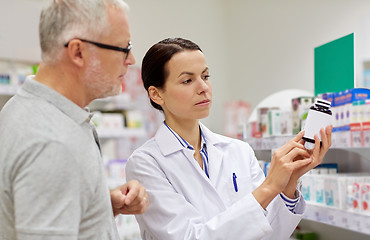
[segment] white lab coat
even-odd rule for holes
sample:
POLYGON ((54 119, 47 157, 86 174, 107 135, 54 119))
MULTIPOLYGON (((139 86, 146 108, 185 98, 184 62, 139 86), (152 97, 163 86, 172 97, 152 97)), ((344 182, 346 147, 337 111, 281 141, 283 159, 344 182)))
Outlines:
POLYGON ((142 240, 169 240, 192 239, 210 240, 219 239, 229 240, 244 239, 266 239, 283 240, 288 239, 301 219, 306 205, 302 197, 298 203, 295 210, 297 214, 290 213, 279 195, 272 201, 265 212, 251 192, 259 186, 264 180, 264 175, 249 144, 241 141, 216 134, 201 124, 201 128, 206 140, 209 163, 209 179, 201 168, 193 156, 194 151, 183 147, 171 132, 162 124, 155 136, 135 151, 130 157, 126 167, 127 180, 137 179, 146 189, 150 202, 149 206, 144 214, 135 216, 140 226, 142 240), (233 181, 233 172, 237 177, 238 192, 235 191, 233 181))

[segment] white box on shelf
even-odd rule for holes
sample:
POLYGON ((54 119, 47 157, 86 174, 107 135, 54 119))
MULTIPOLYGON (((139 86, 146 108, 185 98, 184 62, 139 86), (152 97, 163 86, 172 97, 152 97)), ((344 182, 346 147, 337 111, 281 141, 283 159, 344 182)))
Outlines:
POLYGON ((105 129, 123 129, 124 127, 124 118, 122 114, 114 113, 103 113, 102 116, 102 128, 105 129))
POLYGON ((326 175, 324 178, 324 190, 325 196, 324 194, 325 204, 327 206, 339 208, 340 206, 340 197, 338 183, 337 176, 332 176, 326 175))
POLYGON ((315 197, 314 182, 314 176, 310 174, 305 174, 305 175, 301 177, 302 185, 302 194, 304 199, 308 202, 314 202, 315 197))
POLYGON ((370 215, 370 177, 364 177, 363 181, 360 183, 361 195, 361 211, 362 213, 370 215))
POLYGON ((318 204, 319 205, 324 205, 325 203, 325 201, 324 196, 325 198, 324 189, 324 179, 320 177, 315 177, 314 180, 314 185, 313 183, 315 194, 314 203, 318 204))

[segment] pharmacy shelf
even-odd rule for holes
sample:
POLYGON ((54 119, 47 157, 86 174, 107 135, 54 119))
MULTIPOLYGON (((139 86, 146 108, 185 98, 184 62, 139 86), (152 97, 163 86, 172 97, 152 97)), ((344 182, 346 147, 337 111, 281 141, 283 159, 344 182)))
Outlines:
MULTIPOLYGON (((282 136, 280 137, 276 137, 256 138, 251 138, 246 140, 246 142, 250 144, 254 151, 270 151, 279 148, 285 144, 287 142, 295 136, 282 136)), ((335 146, 331 146, 330 149, 338 149, 357 152, 358 151, 367 151, 368 153, 369 147, 347 147, 335 146)))
POLYGON ((250 138, 245 140, 246 142, 250 144, 254 151, 255 150, 267 150, 271 151, 271 150, 279 148, 292 138, 294 137, 292 136, 272 136, 274 137, 258 138, 250 138))
MULTIPOLYGON (((315 205, 311 203, 307 203, 307 208, 304 219, 319 223, 324 223, 343 230, 353 232, 360 234, 370 235, 370 215, 366 215, 355 212, 350 212, 326 206, 315 205)), ((338 163, 338 171, 343 173, 362 172, 370 172, 370 148, 366 147, 331 147, 323 160, 324 163, 338 163)), ((258 159, 261 160, 270 161, 272 152, 276 149, 280 147, 292 138, 294 136, 284 136, 282 137, 273 137, 263 138, 247 139, 246 142, 248 142, 254 150, 258 159)))
POLYGON ((103 111, 101 110, 108 111, 120 110, 124 109, 126 110, 135 109, 135 107, 132 103, 130 95, 127 93, 122 93, 116 96, 112 96, 101 99, 97 99, 91 102, 88 107, 89 107, 91 111, 96 111, 94 110, 103 111))
POLYGON ((139 138, 142 137, 146 137, 146 133, 145 129, 141 128, 123 128, 121 129, 97 129, 97 132, 100 139, 115 139, 120 138, 135 137, 139 138))
MULTIPOLYGON (((324 159, 323 158, 323 163, 338 163, 338 171, 342 173, 359 172, 370 172, 370 147, 338 147, 332 146, 327 153, 324 159)), ((269 137, 271 138, 249 139, 247 141, 251 146, 254 151, 256 156, 258 160, 270 161, 274 150, 277 149, 286 143, 292 137, 269 137)))
POLYGON ((307 203, 307 209, 304 218, 310 220, 327 224, 337 227, 365 234, 370 236, 370 215, 363 214, 354 212, 350 212, 343 210, 326 206, 315 205, 311 203, 307 203))

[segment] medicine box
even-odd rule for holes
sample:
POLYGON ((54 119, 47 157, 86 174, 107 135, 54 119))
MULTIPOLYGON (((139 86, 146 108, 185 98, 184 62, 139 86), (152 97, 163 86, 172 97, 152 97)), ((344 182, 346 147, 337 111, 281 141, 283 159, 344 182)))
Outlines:
POLYGON ((339 127, 345 125, 344 123, 345 121, 345 110, 346 98, 345 93, 346 92, 342 91, 334 94, 334 100, 332 109, 334 118, 333 125, 335 127, 339 127))
POLYGON ((366 147, 370 147, 370 122, 364 122, 363 124, 362 122, 362 126, 363 142, 363 146, 366 147))
POLYGON ((306 120, 309 109, 313 104, 315 98, 313 97, 300 97, 296 98, 292 98, 292 121, 293 133, 294 135, 299 133, 303 128, 305 120, 306 120))
POLYGON ((355 89, 350 89, 345 91, 345 104, 344 110, 345 112, 343 125, 349 124, 355 122, 364 122, 365 120, 366 104, 366 100, 370 99, 370 89, 360 88, 353 88, 355 89))
POLYGON ((259 132, 261 132, 262 137, 267 137, 271 136, 269 134, 268 118, 268 114, 269 108, 262 107, 264 108, 259 108, 257 111, 257 118, 259 126, 259 132))
POLYGON ((362 126, 360 122, 356 122, 358 123, 351 123, 350 126, 350 131, 351 143, 351 147, 362 147, 363 145, 363 135, 362 126))

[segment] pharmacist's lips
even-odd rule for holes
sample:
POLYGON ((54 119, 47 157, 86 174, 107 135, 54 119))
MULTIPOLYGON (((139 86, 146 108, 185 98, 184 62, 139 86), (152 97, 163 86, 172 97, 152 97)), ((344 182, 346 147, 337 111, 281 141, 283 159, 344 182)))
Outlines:
POLYGON ((204 103, 209 103, 210 101, 211 100, 207 99, 205 100, 204 100, 195 104, 195 105, 206 104, 204 103))

